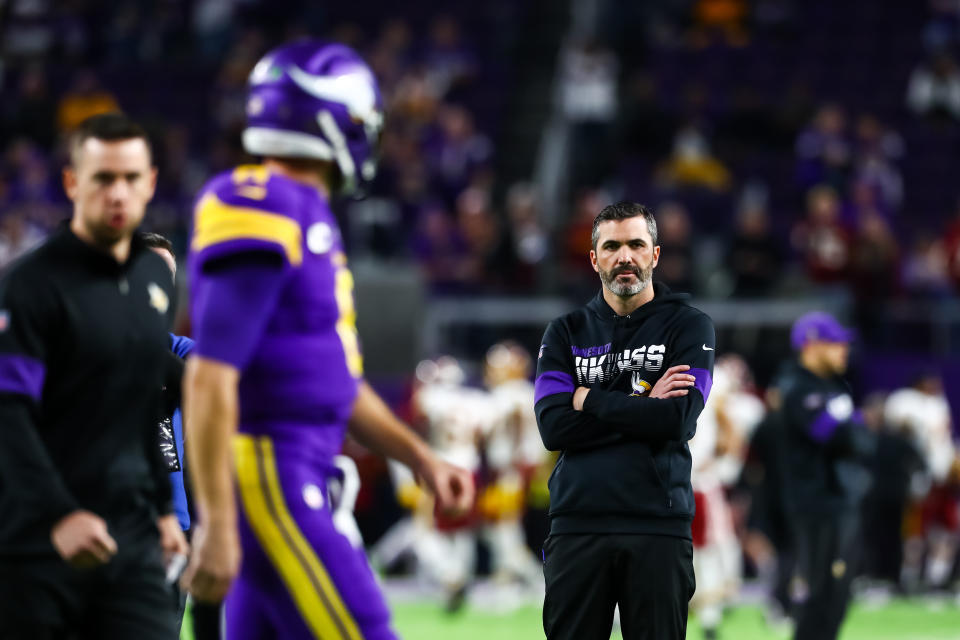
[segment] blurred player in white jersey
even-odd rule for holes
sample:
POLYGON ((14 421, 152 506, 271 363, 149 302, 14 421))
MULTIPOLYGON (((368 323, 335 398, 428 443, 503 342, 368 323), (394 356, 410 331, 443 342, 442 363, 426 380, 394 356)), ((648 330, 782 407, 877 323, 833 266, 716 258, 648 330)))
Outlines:
MULTIPOLYGON (((419 386, 414 395, 414 408, 428 425, 430 440, 440 458, 447 461, 457 460, 461 467, 473 472, 476 479, 480 479, 482 457, 479 444, 492 432, 497 414, 485 391, 464 386, 465 375, 458 362, 453 357, 443 356, 436 360, 421 362, 417 371, 419 386)), ((478 520, 476 508, 461 516, 450 518, 433 512, 432 503, 421 501, 418 510, 421 523, 432 523, 432 527, 423 527, 415 545, 415 552, 422 569, 430 579, 442 585, 446 593, 448 610, 455 611, 462 605, 475 565, 475 537, 478 520)))
POLYGON ((731 603, 739 589, 741 577, 741 551, 734 527, 734 521, 724 488, 735 481, 744 462, 745 444, 753 430, 763 417, 765 409, 761 400, 746 391, 749 379, 749 371, 744 361, 734 354, 718 357, 715 363, 713 389, 698 420, 696 436, 689 442, 692 460, 691 480, 696 504, 696 513, 692 527, 694 547, 694 565, 697 578, 697 589, 691 603, 707 638, 716 638, 724 607, 731 603))
POLYGON ((532 476, 546 455, 538 431, 534 409, 534 385, 530 380, 533 362, 525 349, 516 343, 507 341, 495 344, 487 352, 484 364, 484 380, 490 394, 495 417, 493 428, 485 440, 484 451, 490 482, 480 497, 480 510, 485 522, 485 536, 490 548, 494 577, 501 580, 519 579, 527 586, 534 587, 542 584, 542 570, 539 562, 526 545, 523 524, 527 490, 532 476))
POLYGON ((913 385, 891 393, 886 402, 884 416, 888 425, 907 434, 925 461, 930 481, 929 487, 914 487, 914 492, 920 499, 908 510, 902 582, 908 588, 916 587, 921 579, 924 549, 927 545, 925 579, 931 587, 943 587, 949 578, 957 548, 960 522, 957 497, 950 485, 956 480, 957 454, 952 435, 949 405, 943 393, 942 381, 936 373, 924 373, 918 377, 913 385))

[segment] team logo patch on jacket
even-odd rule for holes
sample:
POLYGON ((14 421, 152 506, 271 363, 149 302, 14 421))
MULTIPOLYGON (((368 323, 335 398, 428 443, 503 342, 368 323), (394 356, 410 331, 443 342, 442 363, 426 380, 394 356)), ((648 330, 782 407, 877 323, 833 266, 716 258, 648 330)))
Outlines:
POLYGON ((161 287, 156 284, 151 282, 147 288, 150 299, 150 305, 154 308, 161 314, 165 314, 169 307, 169 298, 165 291, 161 287))
POLYGON ((632 373, 631 384, 633 391, 631 395, 640 396, 648 392, 652 389, 651 383, 641 378, 641 373, 637 371, 632 373))

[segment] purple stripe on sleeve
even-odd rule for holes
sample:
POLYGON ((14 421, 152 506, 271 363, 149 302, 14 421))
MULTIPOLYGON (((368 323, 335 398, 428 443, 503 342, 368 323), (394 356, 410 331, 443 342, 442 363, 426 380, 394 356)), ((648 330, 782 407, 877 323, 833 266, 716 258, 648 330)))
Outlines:
POLYGON ((809 433, 812 439, 822 443, 830 439, 840 422, 825 409, 811 422, 809 433))
POLYGON ((0 391, 16 393, 26 395, 37 401, 41 398, 46 373, 44 364, 40 361, 30 357, 17 355, 5 354, 0 356, 0 391))
POLYGON ((572 377, 566 373, 558 371, 546 371, 536 378, 535 383, 535 402, 538 402, 545 397, 560 393, 572 393, 576 390, 572 377))
POLYGON ((694 388, 700 391, 703 398, 705 404, 711 391, 713 381, 711 372, 709 370, 700 368, 692 368, 685 373, 695 376, 694 388))

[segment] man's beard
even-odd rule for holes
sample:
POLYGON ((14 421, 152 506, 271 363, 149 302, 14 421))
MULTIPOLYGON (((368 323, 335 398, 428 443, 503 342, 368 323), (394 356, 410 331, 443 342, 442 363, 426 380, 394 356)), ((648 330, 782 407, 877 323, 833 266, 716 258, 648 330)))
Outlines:
POLYGON ((599 273, 603 285, 615 295, 619 297, 630 297, 638 294, 645 290, 650 283, 652 278, 653 265, 651 261, 646 267, 642 267, 631 265, 621 265, 608 272, 600 270, 599 273), (621 283, 616 279, 622 273, 633 273, 637 281, 631 284, 621 283))
POLYGON ((118 243, 131 237, 138 225, 132 219, 128 219, 127 224, 121 228, 115 228, 100 220, 84 220, 82 224, 95 245, 103 249, 110 249, 118 243))

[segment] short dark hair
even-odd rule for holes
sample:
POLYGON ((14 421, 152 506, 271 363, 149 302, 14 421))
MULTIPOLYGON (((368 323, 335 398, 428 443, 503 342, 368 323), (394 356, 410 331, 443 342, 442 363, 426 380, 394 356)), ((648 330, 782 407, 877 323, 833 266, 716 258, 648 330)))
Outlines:
POLYGON ((79 152, 86 140, 93 138, 106 141, 119 141, 139 138, 143 140, 147 147, 148 152, 152 159, 152 148, 146 130, 123 113, 111 112, 92 116, 82 121, 72 133, 70 137, 69 149, 71 161, 76 166, 79 152))
POLYGON ((642 204, 626 201, 622 201, 608 206, 601 210, 594 220, 591 239, 592 248, 596 250, 599 237, 598 227, 602 222, 622 220, 642 215, 646 221, 653 245, 656 246, 658 241, 658 234, 656 221, 652 212, 642 204))
POLYGON ((175 255, 174 249, 171 241, 164 236, 160 234, 152 232, 139 232, 138 234, 146 247, 165 250, 171 253, 171 255, 175 255))

